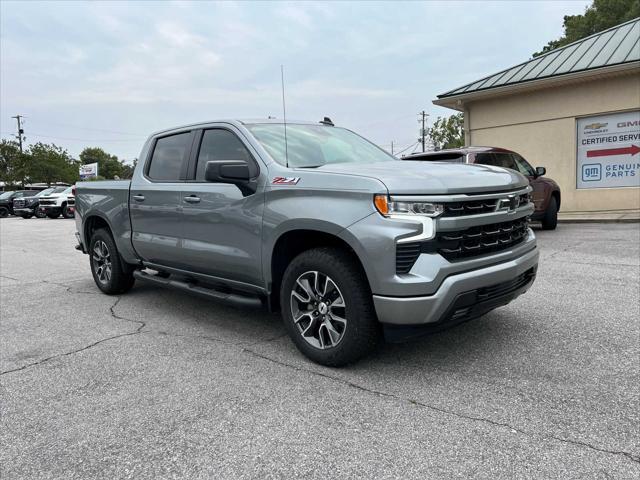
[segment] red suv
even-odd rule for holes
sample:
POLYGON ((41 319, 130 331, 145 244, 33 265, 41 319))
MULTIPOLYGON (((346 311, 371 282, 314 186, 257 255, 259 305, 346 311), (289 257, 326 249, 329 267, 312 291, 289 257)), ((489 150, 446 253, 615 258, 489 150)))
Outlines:
POLYGON ((533 168, 522 156, 515 152, 506 149, 494 147, 466 147, 455 149, 449 149, 431 152, 417 153, 403 157, 403 160, 418 160, 481 164, 509 168, 517 171, 528 178, 533 189, 533 200, 535 209, 532 220, 541 222, 543 229, 552 230, 556 228, 557 222, 557 214, 560 208, 561 200, 560 188, 556 182, 549 178, 544 177, 546 169, 542 167, 533 168))

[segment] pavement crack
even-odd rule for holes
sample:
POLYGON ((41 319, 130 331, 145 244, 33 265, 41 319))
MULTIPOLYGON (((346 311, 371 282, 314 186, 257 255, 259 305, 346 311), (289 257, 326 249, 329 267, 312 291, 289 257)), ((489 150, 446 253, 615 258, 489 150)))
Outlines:
POLYGON ((540 437, 556 441, 586 448, 602 453, 623 456, 636 463, 640 463, 640 457, 624 451, 608 450, 582 441, 569 439, 548 434, 538 433, 532 433, 504 422, 497 421, 484 417, 465 414, 455 411, 421 402, 417 400, 403 397, 390 393, 369 388, 346 379, 341 378, 317 371, 287 363, 264 355, 248 348, 243 348, 242 351, 247 354, 287 368, 321 377, 330 380, 337 382, 360 391, 406 403, 465 420, 479 422, 498 427, 510 429, 512 432, 531 437, 540 437))
POLYGON ((53 355, 19 367, 0 372, 0 376, 11 373, 24 370, 36 366, 46 363, 54 359, 73 355, 85 351, 103 343, 120 338, 139 334, 146 325, 146 323, 142 321, 129 319, 116 314, 114 310, 120 301, 121 297, 118 297, 114 303, 109 309, 110 315, 114 318, 120 320, 140 324, 134 331, 111 336, 101 339, 83 347, 70 351, 53 355))
POLYGON ((1 278, 9 279, 10 280, 17 281, 19 282, 20 280, 16 278, 6 275, 0 275, 1 278))

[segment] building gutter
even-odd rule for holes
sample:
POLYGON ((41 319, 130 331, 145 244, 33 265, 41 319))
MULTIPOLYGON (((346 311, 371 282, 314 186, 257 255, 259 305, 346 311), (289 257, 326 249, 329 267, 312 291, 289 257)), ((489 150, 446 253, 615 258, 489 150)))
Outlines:
POLYGON ((464 104, 472 101, 505 95, 546 88, 569 83, 574 83, 624 74, 632 73, 636 69, 640 74, 640 61, 635 61, 627 63, 597 68, 584 71, 565 74, 539 79, 475 91, 445 97, 441 96, 431 102, 434 104, 460 111, 465 111, 464 104))

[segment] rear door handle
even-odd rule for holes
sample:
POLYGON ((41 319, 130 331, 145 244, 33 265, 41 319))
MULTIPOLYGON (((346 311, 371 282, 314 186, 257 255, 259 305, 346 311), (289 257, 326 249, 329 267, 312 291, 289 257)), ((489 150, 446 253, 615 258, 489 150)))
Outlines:
POLYGON ((184 200, 189 203, 198 203, 200 202, 200 198, 194 195, 190 195, 192 196, 188 196, 184 197, 184 200))
POLYGON ((140 202, 144 201, 145 199, 144 195, 138 194, 133 196, 133 199, 140 202))

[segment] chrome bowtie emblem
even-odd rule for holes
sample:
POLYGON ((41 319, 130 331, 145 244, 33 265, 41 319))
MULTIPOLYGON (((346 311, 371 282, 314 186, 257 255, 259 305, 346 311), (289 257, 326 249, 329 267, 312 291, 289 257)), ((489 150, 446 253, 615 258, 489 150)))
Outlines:
POLYGON ((516 195, 510 195, 506 198, 499 199, 496 210, 501 211, 505 210, 510 213, 515 212, 518 206, 518 201, 516 195))

